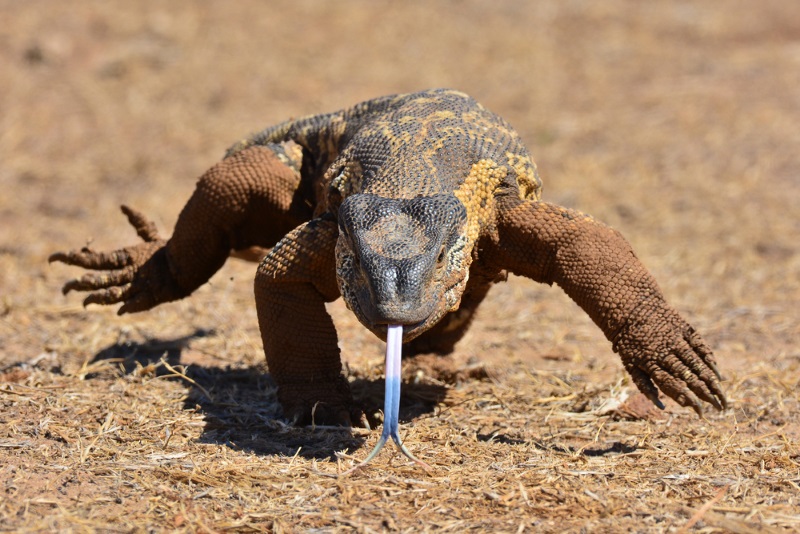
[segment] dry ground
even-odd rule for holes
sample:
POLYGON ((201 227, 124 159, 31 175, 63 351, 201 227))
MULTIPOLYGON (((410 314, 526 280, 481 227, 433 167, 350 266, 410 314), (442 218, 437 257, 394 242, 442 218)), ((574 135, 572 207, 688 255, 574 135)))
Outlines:
MULTIPOLYGON (((800 244, 800 3, 787 1, 551 2, 414 1, 66 2, 0 0, 0 531, 317 531, 346 530, 643 531, 764 532, 800 530, 800 244), (152 215, 167 234, 200 174, 242 135, 291 116, 333 110, 373 96, 448 85, 470 93, 517 127, 538 159, 547 199, 589 212, 625 233, 672 301, 704 335, 717 353, 732 409, 701 419, 671 403, 663 414, 641 406, 607 341, 561 291, 514 278, 496 290, 452 360, 407 362, 402 432, 411 450, 435 467, 427 473, 388 449, 369 467, 346 478, 330 477, 366 454, 378 433, 285 427, 263 359, 251 295, 252 264, 233 261, 190 299, 119 319, 111 308, 81 308, 79 296, 62 297, 58 289, 76 270, 45 263, 49 252, 92 242, 99 249, 135 241, 117 206, 126 201, 152 215)), ((368 407, 380 408, 382 346, 337 303, 332 305, 355 390, 368 407)))

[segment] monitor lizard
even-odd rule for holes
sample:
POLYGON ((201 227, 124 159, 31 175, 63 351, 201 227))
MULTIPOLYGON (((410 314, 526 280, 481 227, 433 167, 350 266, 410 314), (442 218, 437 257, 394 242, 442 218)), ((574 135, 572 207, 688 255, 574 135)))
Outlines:
POLYGON ((703 401, 721 410, 727 406, 714 356, 699 334, 668 304, 656 282, 619 232, 583 213, 541 200, 541 183, 534 162, 512 126, 467 95, 454 90, 438 89, 373 99, 343 110, 283 122, 238 142, 199 181, 168 239, 159 236, 154 224, 135 209, 121 207, 144 242, 108 252, 83 249, 53 254, 49 259, 96 271, 66 283, 63 291, 90 291, 84 303, 121 304, 118 313, 139 312, 188 295, 208 280, 231 255, 262 257, 255 279, 255 301, 264 350, 286 417, 297 424, 358 425, 367 423, 342 373, 336 330, 324 304, 341 297, 363 325, 384 340, 388 325, 401 325, 405 353, 449 353, 464 334, 490 287, 511 273, 562 288, 602 330, 640 391, 660 408, 659 391, 701 414, 703 401))

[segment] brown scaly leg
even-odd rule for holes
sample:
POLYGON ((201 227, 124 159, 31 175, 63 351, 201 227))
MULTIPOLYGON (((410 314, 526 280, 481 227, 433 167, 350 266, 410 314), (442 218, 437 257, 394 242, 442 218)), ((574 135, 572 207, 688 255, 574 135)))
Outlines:
POLYGON ((272 149, 254 146, 220 162, 204 174, 180 215, 172 237, 168 240, 159 237, 155 225, 139 212, 125 206, 121 208, 144 242, 109 252, 94 251, 88 248, 52 254, 49 259, 105 273, 89 273, 64 285, 64 293, 72 290, 91 291, 83 303, 113 304, 121 302, 120 314, 147 310, 159 304, 185 297, 209 279, 224 263, 232 250, 242 250, 251 247, 271 247, 284 235, 299 224, 310 219, 313 209, 300 186, 300 174, 283 163, 272 149))
POLYGON ((337 224, 330 213, 297 227, 276 245, 260 265, 255 280, 255 293, 259 325, 269 369, 278 386, 278 398, 283 407, 285 416, 296 424, 355 425, 366 426, 363 413, 354 405, 348 382, 342 374, 337 334, 332 320, 325 308, 325 303, 337 299, 340 295, 336 279, 335 248, 338 232, 337 224))
POLYGON ((697 332, 666 302, 654 279, 636 257, 628 242, 616 231, 581 213, 543 202, 527 201, 511 197, 499 197, 497 207, 498 231, 486 245, 491 262, 514 273, 548 284, 557 283, 590 316, 612 343, 637 387, 659 407, 663 407, 658 398, 658 388, 681 405, 692 407, 698 414, 702 414, 700 399, 722 410, 728 405, 719 382, 719 376, 713 354, 697 332))

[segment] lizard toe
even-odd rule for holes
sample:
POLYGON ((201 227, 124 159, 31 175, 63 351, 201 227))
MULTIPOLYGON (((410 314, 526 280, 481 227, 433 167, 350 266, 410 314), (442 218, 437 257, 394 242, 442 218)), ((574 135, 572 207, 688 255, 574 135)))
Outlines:
POLYGON ((91 291, 109 289, 118 286, 129 285, 133 277, 132 273, 125 270, 100 274, 94 273, 87 273, 80 278, 69 281, 62 287, 62 292, 66 294, 73 290, 82 291, 91 291))
POLYGON ((126 249, 117 250, 110 252, 100 252, 94 251, 87 247, 78 250, 74 250, 66 252, 57 252, 50 255, 48 259, 50 263, 57 262, 94 270, 107 270, 118 269, 130 265, 131 258, 126 249))
POLYGON ((307 402, 303 402, 284 407, 284 415, 292 425, 297 426, 336 426, 349 428, 354 426, 349 409, 343 405, 331 404, 323 401, 319 401, 310 406, 307 402))
POLYGON ((126 216, 129 222, 134 228, 141 239, 146 242, 157 242, 160 238, 155 223, 149 219, 140 212, 126 205, 122 205, 121 210, 126 216))
POLYGON ((670 371, 664 369, 657 363, 653 362, 648 368, 648 372, 653 381, 658 387, 666 395, 682 406, 691 408, 696 412, 698 416, 702 417, 703 411, 702 406, 698 398, 687 385, 685 381, 674 374, 670 371))
POLYGON ((633 382, 639 390, 642 393, 657 407, 663 410, 665 407, 659 398, 658 388, 655 385, 648 374, 640 368, 633 366, 629 366, 628 371, 631 376, 633 382))
POLYGON ((90 294, 84 299, 83 304, 85 307, 89 304, 100 304, 104 305, 115 304, 123 301, 129 297, 131 290, 131 284, 126 284, 124 285, 118 285, 97 291, 90 294))

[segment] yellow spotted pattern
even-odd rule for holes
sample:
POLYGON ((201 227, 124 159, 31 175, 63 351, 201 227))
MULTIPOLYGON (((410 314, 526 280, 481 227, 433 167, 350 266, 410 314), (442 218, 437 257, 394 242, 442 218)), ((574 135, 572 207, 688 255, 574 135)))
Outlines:
POLYGON ((467 177, 461 185, 453 194, 464 204, 467 212, 467 238, 470 245, 474 243, 487 223, 494 218, 495 203, 494 198, 494 192, 507 175, 507 167, 499 165, 491 159, 483 159, 473 165, 467 177))

